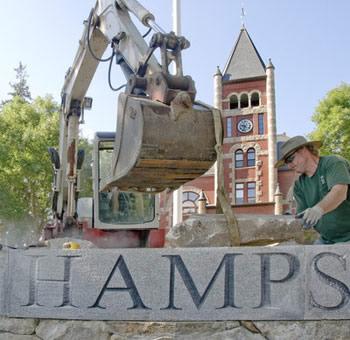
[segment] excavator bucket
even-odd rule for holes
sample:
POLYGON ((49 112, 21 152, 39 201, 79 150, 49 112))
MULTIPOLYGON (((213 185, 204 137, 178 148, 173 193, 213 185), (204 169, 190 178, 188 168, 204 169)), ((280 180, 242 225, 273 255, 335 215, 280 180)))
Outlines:
POLYGON ((109 190, 113 187, 118 187, 121 191, 160 192, 167 188, 175 189, 205 173, 213 164, 216 159, 213 108, 199 103, 195 103, 179 109, 172 105, 166 105, 160 102, 151 100, 145 97, 130 95, 123 93, 119 95, 116 133, 111 174, 101 185, 104 191, 109 190))

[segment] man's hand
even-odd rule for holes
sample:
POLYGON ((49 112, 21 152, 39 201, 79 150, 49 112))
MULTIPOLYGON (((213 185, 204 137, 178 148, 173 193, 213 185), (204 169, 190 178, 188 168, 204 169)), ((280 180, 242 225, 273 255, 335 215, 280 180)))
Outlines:
POLYGON ((314 207, 306 209, 302 213, 298 214, 302 219, 302 224, 304 229, 308 229, 315 226, 324 214, 324 210, 316 204, 314 207))

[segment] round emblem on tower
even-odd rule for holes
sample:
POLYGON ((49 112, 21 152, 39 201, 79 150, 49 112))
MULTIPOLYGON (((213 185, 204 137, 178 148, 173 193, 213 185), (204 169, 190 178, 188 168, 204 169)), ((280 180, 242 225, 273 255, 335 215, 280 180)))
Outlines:
POLYGON ((247 133, 251 131, 253 127, 253 122, 251 120, 247 119, 243 119, 239 121, 237 127, 239 132, 243 133, 247 133))

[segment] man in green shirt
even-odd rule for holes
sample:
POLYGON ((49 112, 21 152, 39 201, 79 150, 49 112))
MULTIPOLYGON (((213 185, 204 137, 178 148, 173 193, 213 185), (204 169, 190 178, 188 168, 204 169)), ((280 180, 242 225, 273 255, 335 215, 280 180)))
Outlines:
POLYGON ((321 142, 317 141, 307 141, 303 136, 297 136, 290 139, 282 145, 280 159, 275 165, 276 168, 286 164, 289 168, 294 170, 299 176, 294 185, 294 197, 297 203, 297 217, 301 217, 304 228, 309 228, 314 227, 320 234, 320 239, 315 242, 315 244, 330 244, 350 241, 350 190, 348 189, 350 185, 350 163, 345 159, 339 156, 328 156, 320 157, 318 152, 321 142))

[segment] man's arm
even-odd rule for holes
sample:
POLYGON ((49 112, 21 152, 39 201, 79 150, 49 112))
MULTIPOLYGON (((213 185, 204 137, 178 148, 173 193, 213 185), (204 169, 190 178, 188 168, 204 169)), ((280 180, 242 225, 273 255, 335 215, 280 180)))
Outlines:
POLYGON ((321 201, 311 208, 306 209, 303 214, 303 224, 304 228, 309 228, 315 226, 324 214, 330 212, 335 209, 346 199, 347 195, 348 185, 346 184, 335 184, 327 194, 321 201))
POLYGON ((318 206, 322 209, 324 213, 326 213, 330 212, 335 209, 346 199, 347 195, 348 185, 346 184, 337 184, 332 187, 332 188, 327 194, 317 205, 318 206))

